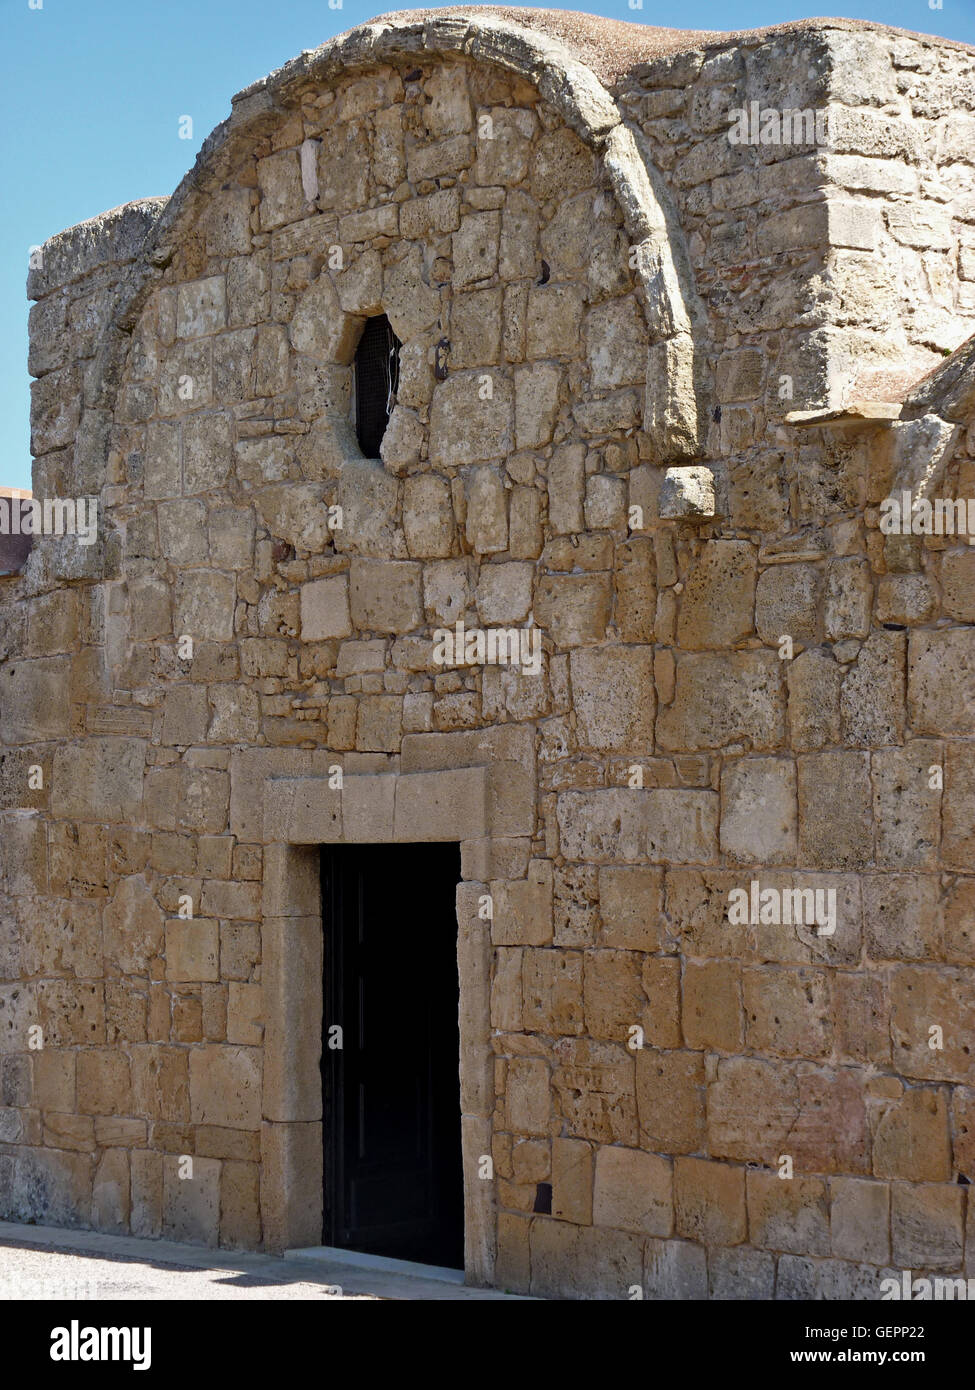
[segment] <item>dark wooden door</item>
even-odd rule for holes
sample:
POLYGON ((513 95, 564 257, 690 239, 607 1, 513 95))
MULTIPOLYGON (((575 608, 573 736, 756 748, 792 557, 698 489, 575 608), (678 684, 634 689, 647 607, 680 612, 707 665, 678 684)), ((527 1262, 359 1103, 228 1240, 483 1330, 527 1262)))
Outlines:
POLYGON ((460 872, 458 844, 331 846, 322 850, 324 948, 323 1085, 324 1103, 325 1245, 456 1268, 463 1268, 463 1192, 460 1119, 457 943, 455 892, 460 872), (342 1028, 342 1048, 329 1046, 336 1025, 342 1028))

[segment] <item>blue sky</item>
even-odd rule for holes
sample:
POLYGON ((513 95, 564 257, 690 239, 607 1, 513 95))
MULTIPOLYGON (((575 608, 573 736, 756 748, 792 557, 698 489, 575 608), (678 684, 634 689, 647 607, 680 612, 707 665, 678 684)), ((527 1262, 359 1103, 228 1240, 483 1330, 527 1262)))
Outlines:
MULTIPOLYGON (((171 193, 191 164, 204 138, 229 112, 230 95, 298 53, 380 13, 383 0, 342 0, 340 9, 323 0, 79 0, 0 0, 0 174, 5 195, 0 237, 0 485, 30 486, 28 405, 26 272, 29 248, 66 227, 138 197, 171 193), (179 117, 192 116, 193 139, 179 139, 179 117)), ((625 0, 582 0, 570 7, 647 24, 717 30, 752 28, 818 13, 800 0, 685 0, 679 7, 646 0, 634 11, 625 0)), ((922 0, 846 0, 842 14, 968 41, 975 39, 975 0, 944 0, 941 10, 922 0)))

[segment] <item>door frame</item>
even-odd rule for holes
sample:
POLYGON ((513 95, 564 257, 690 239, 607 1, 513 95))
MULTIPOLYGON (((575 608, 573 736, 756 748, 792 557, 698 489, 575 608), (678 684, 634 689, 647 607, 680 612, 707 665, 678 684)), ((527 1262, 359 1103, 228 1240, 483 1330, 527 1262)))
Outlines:
POLYGON ((465 1282, 475 1287, 493 1284, 496 1238, 494 1179, 482 1177, 481 1157, 491 1155, 494 1073, 490 1003, 493 953, 490 918, 481 915, 491 879, 492 840, 533 835, 535 817, 534 781, 523 764, 507 761, 429 771, 346 774, 340 787, 332 786, 336 754, 306 754, 310 776, 254 762, 254 749, 240 790, 242 821, 254 815, 252 795, 263 808, 264 861, 262 947, 265 1026, 264 1040, 261 1205, 265 1248, 273 1252, 321 1244, 323 1196, 323 1111, 321 1070, 323 945, 319 851, 322 844, 460 842, 461 880, 457 887, 461 1121, 465 1211, 465 1282))

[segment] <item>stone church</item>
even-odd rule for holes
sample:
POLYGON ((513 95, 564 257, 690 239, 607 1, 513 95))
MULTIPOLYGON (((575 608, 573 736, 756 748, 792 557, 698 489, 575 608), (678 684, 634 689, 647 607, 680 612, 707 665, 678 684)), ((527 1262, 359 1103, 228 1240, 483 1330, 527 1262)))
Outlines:
POLYGON ((975 48, 869 24, 819 19, 745 33, 678 32, 572 13, 481 6, 388 14, 305 53, 240 93, 172 198, 144 198, 60 233, 34 252, 29 275, 33 496, 0 499, 0 1218, 266 1251, 332 1247, 467 1271, 467 1282, 553 1299, 878 1299, 884 1277, 975 1274, 975 624, 975 48))

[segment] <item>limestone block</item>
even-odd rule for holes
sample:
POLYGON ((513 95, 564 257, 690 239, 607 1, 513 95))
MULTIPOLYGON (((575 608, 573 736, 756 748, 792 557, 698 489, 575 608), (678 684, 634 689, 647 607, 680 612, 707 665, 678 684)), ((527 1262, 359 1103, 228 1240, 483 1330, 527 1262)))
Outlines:
POLYGON ((462 219, 460 229, 452 236, 452 249, 454 268, 454 284, 459 287, 487 279, 496 274, 498 261, 498 249, 501 225, 500 213, 495 211, 469 214, 462 219))
POLYGON ((546 945, 552 941, 552 870, 550 861, 540 859, 529 862, 526 879, 493 880, 490 885, 493 904, 492 939, 497 946, 546 945))
POLYGON ((489 626, 511 624, 523 621, 528 615, 531 608, 534 565, 523 563, 482 564, 479 574, 475 598, 481 622, 489 626))
POLYGON ((147 974, 151 960, 162 952, 164 936, 164 915, 151 892, 145 878, 133 875, 120 879, 103 915, 104 947, 106 961, 125 974, 147 974))
POLYGON ((523 1020, 527 1030, 555 1037, 583 1033, 583 959, 581 953, 562 950, 528 948, 524 951, 523 968, 523 1020))
POLYGON ((963 1188, 948 1184, 924 1185, 896 1182, 891 1184, 891 1224, 892 1256, 895 1267, 907 1269, 956 1270, 961 1267, 963 1251, 963 1188))
POLYGON ((449 482, 440 475, 423 473, 407 478, 404 484, 403 509, 403 527, 409 554, 415 558, 429 558, 446 557, 452 553, 454 542, 454 516, 449 482))
POLYGON ((349 577, 345 574, 338 574, 304 584, 301 589, 301 635, 303 641, 319 641, 349 636, 352 631, 349 596, 349 577))
POLYGON ((813 644, 819 639, 819 615, 821 610, 820 573, 813 565, 798 563, 768 567, 760 576, 756 590, 756 627, 759 635, 767 645, 777 646, 783 634, 790 636, 795 644, 813 644))
POLYGON ((637 1121, 633 1054, 620 1044, 566 1036, 556 1041, 552 1048, 555 1064, 551 1084, 563 1117, 566 1136, 603 1142, 633 1145, 637 1143, 637 1121))
POLYGON ((129 1152, 123 1148, 108 1148, 103 1151, 94 1172, 92 1192, 92 1224, 100 1231, 129 1235, 130 1200, 129 1152))
POLYGON ((873 1150, 873 1170, 877 1177, 903 1179, 918 1182, 949 1182, 951 1178, 951 1149, 947 1100, 943 1091, 920 1088, 906 1091, 886 1107, 875 1126, 873 1150))
POLYGON ((585 322, 585 345, 590 368, 592 385, 595 390, 612 389, 627 385, 643 385, 646 376, 648 343, 646 321, 634 296, 607 300, 589 310, 585 322))
POLYGON ((943 759, 942 745, 936 741, 911 740, 902 747, 876 750, 871 759, 876 830, 876 863, 890 867, 935 867, 941 827, 941 788, 932 789, 930 768, 941 766, 943 759))
POLYGON ((70 1227, 84 1227, 90 1223, 91 1211, 92 1157, 89 1153, 77 1153, 37 1148, 24 1148, 16 1155, 9 1189, 4 1195, 5 1216, 15 1221, 70 1227))
POLYGON ((562 445, 554 451, 548 468, 549 520, 554 532, 564 534, 584 531, 583 503, 585 480, 585 448, 581 445, 562 445))
POLYGON ((30 383, 31 452, 36 458, 55 449, 67 447, 74 442, 80 420, 81 393, 77 367, 73 364, 50 373, 30 383))
POLYGON ((645 1274, 644 1285, 645 1297, 658 1301, 704 1300, 708 1297, 707 1254, 702 1247, 687 1241, 648 1239, 645 1244, 645 1274))
POLYGON ((67 655, 40 659, 5 663, 0 670, 0 705, 3 711, 3 742, 14 744, 70 736, 73 728, 72 712, 65 696, 71 668, 71 659, 67 655))
POLYGON ((524 109, 498 106, 479 113, 479 132, 475 170, 475 181, 481 185, 496 187, 510 187, 523 181, 528 171, 532 137, 536 129, 536 121, 532 112, 524 109), (488 117, 491 125, 481 123, 484 116, 488 117), (491 133, 481 134, 482 129, 491 133))
POLYGON ((220 978, 218 966, 219 950, 219 922, 195 917, 193 920, 173 920, 166 923, 166 978, 178 982, 215 982, 220 978))
POLYGON ((844 677, 844 671, 827 648, 802 652, 788 665, 787 674, 789 697, 789 721, 792 745, 797 751, 813 751, 840 740, 840 694, 844 677))
POLYGON ((196 338, 219 332, 226 324, 226 297, 225 276, 217 275, 202 279, 180 284, 177 289, 176 330, 179 338, 196 338))
POLYGON ((132 1104, 129 1059, 115 1048, 107 1049, 88 1049, 77 1053, 77 1107, 83 1114, 114 1116, 129 1113, 132 1104))
MULTIPOLYGON (((792 1131, 797 1111, 796 1083, 791 1071, 784 1064, 752 1058, 729 1058, 719 1060, 716 1077, 708 1089, 708 1142, 711 1157, 776 1164, 780 1153, 789 1151, 787 1140, 792 1131)), ((789 1185, 776 1178, 783 1186, 789 1185)))
POLYGON ((741 1051, 743 1040, 743 1028, 740 969, 737 963, 718 961, 697 962, 687 961, 682 982, 682 1030, 687 1045, 693 1048, 715 1048, 729 1052, 741 1051))
POLYGON ((746 1019, 746 1046, 762 1055, 820 1057, 829 1052, 831 1044, 829 977, 823 972, 807 968, 792 969, 762 968, 755 970, 746 970, 743 975, 743 1001, 746 1019))
POLYGON ((230 417, 222 413, 207 415, 194 415, 183 423, 183 472, 184 488, 187 493, 208 492, 224 484, 231 470, 233 459, 233 447, 230 417))
POLYGON ((407 632, 419 626, 422 620, 421 566, 412 562, 356 559, 352 561, 349 579, 349 591, 351 618, 354 628, 382 632, 407 632))
POLYGON ((584 299, 584 291, 581 286, 570 284, 533 286, 529 290, 527 316, 526 355, 529 359, 561 357, 573 351, 581 336, 584 299))
POLYGON ((259 1247, 261 1239, 260 1198, 260 1166, 256 1163, 231 1160, 221 1164, 220 1183, 220 1246, 227 1248, 254 1249, 259 1247))
POLYGON ((965 872, 970 871, 975 853, 975 752, 968 743, 949 741, 945 746, 945 770, 944 777, 942 857, 945 864, 965 872))
POLYGON ((321 1240, 322 1222, 322 1178, 323 1156, 321 1122, 289 1124, 263 1124, 262 1129, 262 1152, 261 1211, 265 1245, 269 1251, 280 1252, 290 1248, 305 1248, 321 1240))
POLYGON ((171 687, 165 692, 161 742, 165 745, 185 746, 206 741, 210 715, 206 685, 181 685, 171 687))
POLYGON ((440 294, 426 282, 423 264, 423 254, 420 245, 411 245, 394 265, 387 263, 384 276, 384 308, 393 330, 402 342, 408 342, 436 321, 440 312, 440 294))
POLYGON ((181 1176, 181 1160, 179 1156, 165 1154, 162 1159, 163 1191, 162 1234, 167 1239, 216 1247, 219 1241, 219 1195, 221 1163, 213 1159, 192 1157, 192 1177, 181 1176))
MULTIPOLYGON (((266 1020, 264 1037, 263 1118, 277 1122, 320 1121, 322 1098, 320 1071, 322 998, 321 993, 322 936, 320 911, 305 917, 265 918, 262 927, 263 991, 266 1020), (299 1036, 307 1040, 303 1047, 295 1051, 294 1039, 299 1036)), ((247 1048, 248 1058, 261 1055, 253 1048, 247 1048)), ((234 1123, 233 1128, 252 1128, 234 1123)))
POLYGON ((796 1176, 790 1182, 780 1179, 777 1172, 747 1169, 746 1177, 750 1241, 756 1245, 776 1250, 802 1254, 827 1255, 830 1251, 828 1198, 825 1184, 820 1179, 796 1176))
POLYGON ((949 552, 942 557, 941 576, 944 610, 946 615, 958 621, 972 623, 975 619, 975 552, 968 550, 957 552, 949 552))
POLYGON ((610 577, 606 574, 559 575, 544 575, 538 580, 535 603, 535 617, 540 626, 549 631, 557 647, 565 648, 589 645, 603 641, 610 615, 611 597, 610 577))
POLYGON ((917 960, 935 958, 940 954, 943 927, 939 885, 936 876, 911 873, 866 875, 863 880, 863 916, 864 940, 871 960, 917 960))
POLYGON ((969 972, 953 968, 905 965, 894 971, 890 984, 891 998, 890 1032, 899 1071, 906 1076, 934 1080, 951 1080, 971 1084, 975 1074, 975 1068, 969 1038, 975 1019, 975 994, 969 972), (941 1029, 941 1035, 931 1035, 932 1026, 941 1029), (930 1042, 941 1040, 942 1047, 932 1047, 930 1042))
POLYGON ((797 843, 797 811, 796 770, 793 761, 769 758, 753 758, 726 762, 722 771, 720 844, 722 852, 737 863, 794 863, 797 843))
POLYGON ((152 1044, 133 1046, 130 1051, 132 1071, 132 1102, 135 1112, 152 1120, 182 1123, 190 1120, 190 1105, 188 1055, 185 1049, 152 1044))
POLYGON ((561 372, 558 366, 551 362, 529 364, 516 368, 514 378, 515 446, 519 449, 541 448, 551 442, 558 407, 561 372))
POLYGON ((178 574, 176 579, 174 624, 178 634, 191 636, 196 641, 229 641, 233 638, 236 584, 233 577, 216 571, 193 570, 178 574))
MULTIPOLYGON (((643 1021, 649 990, 645 993, 641 973, 641 959, 635 952, 599 949, 586 951, 584 955, 584 992, 585 1030, 588 1036, 620 1041, 630 1039, 629 1029, 643 1021)), ((651 1021, 656 1023, 656 999, 651 999, 650 1009, 651 1021)))
POLYGON ((595 1224, 655 1236, 670 1236, 673 1231, 674 1211, 672 1166, 666 1159, 637 1150, 614 1147, 601 1147, 596 1154, 593 1206, 593 1220, 595 1224))
POLYGON ((548 1064, 542 1058, 518 1057, 508 1061, 505 1094, 505 1124, 514 1134, 548 1134, 551 1101, 548 1064))
POLYGON ((594 474, 587 478, 584 508, 584 513, 587 527, 591 530, 612 529, 622 529, 626 521, 626 488, 622 479, 607 474, 594 474))
POLYGON ((910 722, 915 733, 938 735, 971 735, 975 730, 975 627, 950 627, 915 631, 910 634, 908 661, 908 707, 910 722))
POLYGON ((333 533, 336 547, 341 550, 375 555, 391 551, 394 543, 399 502, 399 484, 379 461, 350 459, 342 463, 338 487, 338 503, 342 510, 342 526, 333 533))
POLYGON ((261 196, 260 215, 262 230, 267 230, 296 220, 301 216, 304 205, 304 201, 298 152, 294 150, 286 150, 268 156, 257 163, 258 184, 261 196))
POLYGON ((699 1151, 703 1147, 705 1127, 704 1065, 700 1054, 687 1051, 666 1051, 645 1047, 637 1051, 635 1081, 641 1143, 646 1147, 674 1154, 699 1151))
POLYGON ((897 743, 903 740, 905 716, 905 668, 906 642, 904 633, 877 632, 873 634, 861 647, 856 661, 846 673, 841 690, 840 705, 845 741, 855 746, 897 743))
POLYGON ((236 1129, 255 1130, 261 1126, 261 1049, 237 1046, 208 1045, 189 1052, 190 1116, 194 1124, 214 1124, 236 1129))
POLYGON ((452 627, 463 615, 471 600, 471 561, 467 558, 423 565, 424 606, 427 619, 437 624, 452 627))
POLYGON ((466 479, 465 489, 466 505, 466 535, 469 544, 476 553, 487 554, 502 551, 507 548, 507 501, 504 486, 497 471, 490 467, 479 467, 471 470, 466 479))
POLYGON ((826 637, 835 641, 853 638, 866 638, 870 630, 870 616, 873 594, 868 561, 855 557, 830 560, 827 570, 824 600, 824 617, 826 637))
POLYGON ((665 928, 661 915, 663 903, 663 870, 659 868, 603 866, 599 869, 598 876, 601 929, 599 939, 602 946, 633 950, 656 951, 662 945, 665 928))
POLYGON ((633 794, 644 799, 644 819, 646 827, 646 855, 650 860, 677 863, 712 863, 717 859, 719 806, 717 792, 698 790, 662 788, 633 794))
POLYGON ((857 752, 826 752, 801 756, 798 760, 799 830, 799 862, 826 869, 859 868, 869 863, 873 855, 873 827, 869 770, 870 754, 857 752))
POLYGON ((360 332, 360 321, 343 310, 335 287, 327 272, 323 272, 304 290, 295 307, 289 329, 291 344, 295 350, 323 363, 346 363, 351 361, 360 332))
POLYGON ((732 1246, 743 1242, 747 1236, 745 1189, 745 1169, 692 1157, 679 1157, 674 1162, 674 1187, 675 1221, 677 1233, 706 1245, 732 1246))
POLYGON ((614 647, 577 649, 570 655, 570 672, 580 747, 597 750, 628 750, 642 753, 652 749, 655 707, 652 652, 647 648, 614 647))
POLYGON ((679 645, 689 650, 733 645, 753 631, 756 572, 756 551, 749 542, 716 540, 706 543, 697 564, 691 572, 681 599, 677 633, 679 645))
POLYGON ((830 1184, 831 1207, 830 1218, 832 1249, 834 1254, 849 1259, 865 1260, 878 1265, 886 1265, 890 1259, 890 1237, 889 1233, 890 1189, 888 1184, 855 1177, 834 1177, 830 1184))
POLYGON ((691 654, 678 659, 674 701, 657 719, 657 740, 660 748, 693 751, 739 742, 759 751, 781 746, 784 739, 784 707, 781 664, 774 653, 744 651, 727 654, 691 654))
POLYGON ((514 395, 511 380, 496 369, 481 373, 474 371, 453 373, 444 381, 437 383, 434 391, 430 417, 429 457, 433 464, 455 466, 503 457, 511 451, 514 444, 512 426, 514 395))
POLYGON ((398 777, 396 788, 394 838, 398 841, 429 841, 474 839, 483 836, 487 829, 486 811, 487 781, 483 769, 470 768, 431 773, 419 773, 398 777))
POLYGON ((342 794, 343 839, 348 843, 380 843, 392 840, 394 829, 394 811, 396 778, 390 774, 369 776, 350 776, 345 779, 342 794))
MULTIPOLYGON (((911 626, 928 621, 934 614, 937 608, 937 594, 932 581, 926 574, 884 574, 878 578, 875 614, 878 623, 895 622, 911 626)), ((944 568, 947 558, 942 568, 943 582, 947 583, 944 568)))
POLYGON ((627 788, 614 788, 586 791, 568 791, 558 794, 557 813, 561 851, 568 859, 582 861, 603 860, 636 863, 645 858, 647 817, 643 794, 627 788))

